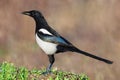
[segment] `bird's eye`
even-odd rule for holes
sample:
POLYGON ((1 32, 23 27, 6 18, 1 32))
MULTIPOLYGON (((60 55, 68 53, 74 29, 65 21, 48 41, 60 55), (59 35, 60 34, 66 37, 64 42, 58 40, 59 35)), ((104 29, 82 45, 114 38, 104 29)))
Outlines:
POLYGON ((39 14, 35 12, 34 11, 34 16, 38 16, 39 14))
POLYGON ((36 13, 34 12, 32 12, 32 15, 36 15, 36 13))

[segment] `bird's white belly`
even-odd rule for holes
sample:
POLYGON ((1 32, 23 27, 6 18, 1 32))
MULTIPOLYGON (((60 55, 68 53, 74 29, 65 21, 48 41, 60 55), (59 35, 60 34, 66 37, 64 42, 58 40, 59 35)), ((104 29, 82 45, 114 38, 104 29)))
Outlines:
POLYGON ((58 45, 53 43, 47 42, 46 42, 40 39, 37 35, 36 33, 36 41, 38 44, 46 54, 50 55, 55 53, 57 51, 56 47, 58 45))

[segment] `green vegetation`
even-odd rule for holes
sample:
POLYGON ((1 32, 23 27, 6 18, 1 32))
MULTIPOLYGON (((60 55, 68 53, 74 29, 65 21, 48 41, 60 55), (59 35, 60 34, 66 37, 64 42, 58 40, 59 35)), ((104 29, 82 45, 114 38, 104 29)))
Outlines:
POLYGON ((44 70, 46 69, 39 70, 35 69, 31 70, 26 69, 28 68, 22 67, 17 67, 15 66, 11 63, 3 62, 5 63, 0 64, 0 80, 89 80, 87 76, 84 74, 74 74, 69 72, 65 72, 57 70, 52 70, 52 73, 47 75, 42 75, 42 72, 46 71, 44 70))

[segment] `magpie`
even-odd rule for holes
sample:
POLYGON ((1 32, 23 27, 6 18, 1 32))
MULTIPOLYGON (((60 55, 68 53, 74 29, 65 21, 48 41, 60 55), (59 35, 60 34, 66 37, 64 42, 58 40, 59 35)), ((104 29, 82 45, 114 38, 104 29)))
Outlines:
POLYGON ((29 10, 31 11, 26 11, 22 12, 22 14, 27 15, 31 17, 35 20, 36 26, 35 31, 36 41, 37 43, 41 48, 48 56, 50 64, 49 65, 46 70, 43 74, 47 74, 51 72, 51 68, 53 64, 55 61, 54 54, 55 54, 68 51, 75 52, 82 54, 86 56, 87 56, 91 57, 100 61, 102 61, 108 64, 112 64, 114 62, 97 56, 84 51, 79 49, 76 47, 74 45, 64 38, 62 36, 49 26, 46 20, 40 11, 36 10, 29 10))

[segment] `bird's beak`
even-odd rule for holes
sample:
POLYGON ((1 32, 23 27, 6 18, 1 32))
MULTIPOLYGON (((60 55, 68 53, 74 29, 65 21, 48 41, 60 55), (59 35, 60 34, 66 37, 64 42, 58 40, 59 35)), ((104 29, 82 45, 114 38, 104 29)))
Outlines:
POLYGON ((22 12, 22 14, 30 16, 30 12, 29 11, 26 11, 22 12))

